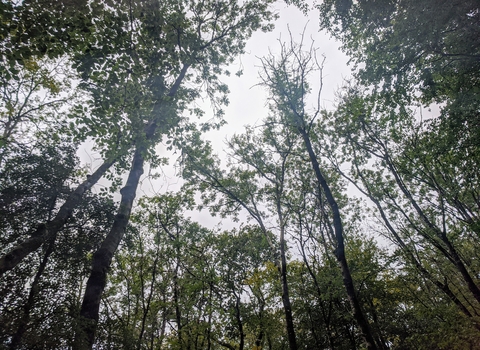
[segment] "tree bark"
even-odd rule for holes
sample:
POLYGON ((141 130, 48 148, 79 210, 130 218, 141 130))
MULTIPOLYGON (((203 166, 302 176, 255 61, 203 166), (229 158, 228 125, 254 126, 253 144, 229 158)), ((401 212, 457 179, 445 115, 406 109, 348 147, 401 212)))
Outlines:
POLYGON ((280 197, 277 193, 277 213, 279 217, 280 227, 280 266, 278 266, 280 274, 282 287, 282 299, 284 307, 285 316, 286 320, 287 334, 289 345, 290 350, 297 350, 296 334, 295 334, 292 310, 289 294, 289 290, 287 276, 287 263, 286 258, 285 235, 285 229, 283 217, 281 209, 280 197))
POLYGON ((55 236, 50 242, 47 248, 47 250, 41 262, 37 272, 32 283, 29 294, 28 299, 23 309, 23 314, 20 320, 20 323, 15 334, 13 336, 9 348, 10 350, 14 350, 20 347, 23 335, 28 329, 28 324, 30 320, 30 315, 34 305, 39 291, 39 284, 43 273, 47 265, 49 258, 53 251, 55 240, 55 236))
POLYGON ((370 326, 361 308, 360 303, 355 292, 353 281, 346 258, 345 253, 343 233, 343 225, 341 219, 340 212, 337 204, 329 186, 321 171, 316 155, 311 144, 309 136, 304 128, 298 126, 298 129, 303 139, 314 171, 319 185, 325 194, 328 203, 332 211, 333 217, 333 223, 336 241, 337 245, 335 255, 340 266, 342 274, 343 282, 351 306, 353 310, 353 315, 362 332, 366 347, 372 350, 377 348, 370 326))
MULTIPOLYGON (((126 183, 120 192, 121 196, 121 200, 118 211, 111 229, 101 246, 93 256, 92 269, 90 276, 88 280, 80 312, 79 323, 75 337, 73 349, 77 350, 92 349, 99 316, 99 308, 102 295, 106 285, 107 272, 110 267, 113 256, 118 246, 122 239, 129 221, 134 199, 140 178, 143 173, 145 147, 137 146, 133 159, 129 175, 126 183)), ((174 98, 182 82, 185 77, 190 64, 184 64, 179 74, 166 96, 174 98)), ((146 141, 151 141, 154 136, 157 126, 158 118, 154 118, 145 127, 145 137, 146 141)), ((155 106, 153 113, 156 116, 161 115, 163 105, 160 103, 155 106)))
MULTIPOLYGON (((92 270, 88 279, 82 304, 78 328, 75 335, 74 348, 76 350, 92 349, 95 338, 95 334, 99 317, 100 301, 107 282, 107 273, 115 253, 122 239, 130 219, 130 215, 135 198, 140 177, 143 173, 145 147, 137 146, 132 163, 126 185, 119 191, 122 196, 119 207, 110 231, 100 247, 93 256, 92 270)), ((168 97, 174 97, 180 87, 190 65, 186 63, 182 67, 180 73, 167 94, 168 97)), ((145 141, 151 141, 157 128, 158 118, 154 118, 145 127, 145 141)), ((162 115, 163 104, 158 104, 154 110, 154 116, 162 115)))
MULTIPOLYGON (((147 298, 146 305, 143 301, 145 299, 143 289, 144 291, 143 278, 142 279, 142 299, 143 306, 142 304, 143 313, 142 317, 141 326, 137 342, 137 349, 140 350, 142 349, 142 342, 145 331, 147 318, 148 314, 149 314, 155 288, 157 273, 158 264, 159 256, 158 247, 155 258, 153 263, 152 280, 151 282, 149 294, 147 298)), ((143 274, 143 271, 140 272, 143 274)))
POLYGON ((85 192, 92 188, 113 164, 115 160, 107 160, 100 167, 71 193, 59 210, 57 214, 53 220, 44 224, 39 225, 30 237, 13 248, 6 254, 0 258, 0 277, 6 272, 12 269, 20 263, 26 256, 35 251, 44 243, 50 241, 63 227, 75 208, 79 205, 85 192))
POLYGON ((241 303, 240 296, 235 293, 235 291, 233 291, 236 300, 235 307, 235 315, 238 327, 240 338, 240 340, 238 350, 244 350, 245 342, 245 336, 243 322, 241 317, 240 306, 241 303))
POLYGON ((74 349, 80 350, 91 349, 93 345, 99 316, 99 309, 102 294, 106 285, 107 273, 109 269, 115 252, 124 235, 129 220, 139 181, 143 171, 144 162, 143 149, 136 148, 130 172, 126 184, 121 190, 121 201, 111 229, 100 247, 94 254, 91 273, 87 283, 80 312, 80 322, 75 336, 74 349))

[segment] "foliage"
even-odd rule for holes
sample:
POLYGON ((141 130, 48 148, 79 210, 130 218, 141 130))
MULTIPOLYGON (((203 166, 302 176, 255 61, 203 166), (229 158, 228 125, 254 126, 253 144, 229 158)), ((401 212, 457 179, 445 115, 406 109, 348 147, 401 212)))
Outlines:
POLYGON ((0 223, 2 252, 6 251, 10 244, 20 240, 25 236, 31 233, 35 226, 50 219, 58 203, 63 200, 70 190, 68 187, 70 182, 76 177, 76 171, 77 159, 75 155, 76 147, 67 142, 44 141, 37 144, 16 146, 4 150, 1 167, 0 198, 0 223))
POLYGON ((394 0, 380 3, 375 1, 357 1, 326 0, 316 6, 320 12, 320 22, 322 27, 326 29, 343 43, 343 47, 355 65, 365 64, 359 71, 359 79, 366 84, 383 84, 384 89, 394 88, 406 97, 415 86, 421 87, 423 102, 446 100, 455 100, 463 94, 476 94, 478 87, 479 42, 478 27, 479 18, 478 5, 475 1, 429 1, 394 0))
POLYGON ((222 80, 254 31, 271 29, 276 16, 269 0, 70 1, 29 0, 0 2, 0 250, 3 265, 0 280, 0 349, 82 348, 83 333, 88 327, 89 347, 113 349, 361 349, 366 347, 385 349, 477 349, 480 307, 479 130, 479 10, 476 1, 391 0, 379 1, 324 0, 313 5, 301 0, 289 1, 305 12, 317 8, 321 26, 340 41, 354 66, 354 78, 340 89, 334 111, 322 110, 317 81, 324 66, 313 45, 305 49, 305 38, 280 44, 280 53, 261 58, 260 86, 267 89, 269 113, 258 123, 239 132, 226 141, 226 155, 216 155, 204 132, 224 124, 223 108, 228 102, 228 88, 222 80), (180 190, 134 200, 146 163, 153 169, 163 161, 157 146, 162 142, 178 154, 184 185, 180 190), (89 176, 75 153, 87 142, 98 152, 105 163, 89 176), (208 228, 188 217, 195 210, 207 210, 221 220, 218 227, 208 228), (116 167, 110 192, 93 187, 114 163, 116 167), (199 97, 210 100, 215 118, 205 121, 197 104, 199 97), (130 174, 120 193, 120 205, 113 199, 131 162, 130 174), (7 269, 5 262, 25 247, 29 248, 7 269), (91 289, 99 311, 83 301, 91 289))
MULTIPOLYGON (((151 349, 163 346, 171 348, 192 348, 201 349, 220 344, 252 344, 263 326, 265 301, 254 297, 252 290, 259 288, 252 286, 254 274, 263 269, 270 258, 268 245, 262 233, 248 226, 238 231, 216 234, 183 217, 184 208, 192 204, 191 194, 169 194, 141 200, 141 210, 133 217, 131 229, 121 250, 117 255, 114 265, 114 270, 105 299, 105 307, 100 326, 99 343, 109 347, 119 346, 151 349)), ((259 281, 263 286, 265 281, 259 281)))
MULTIPOLYGON (((2 276, 0 287, 0 322, 3 326, 0 335, 0 343, 2 347, 27 347, 57 348, 71 343, 82 284, 88 270, 85 258, 98 244, 106 228, 111 224, 113 203, 109 198, 93 195, 87 195, 68 221, 68 225, 55 235, 39 250, 25 259, 22 264, 2 276)), ((30 237, 39 225, 51 220, 57 208, 71 192, 71 184, 76 182, 83 171, 77 168, 76 147, 67 141, 45 141, 45 143, 34 146, 33 150, 24 146, 8 148, 12 153, 4 158, 2 182, 0 187, 1 209, 2 255, 14 244, 30 237)))

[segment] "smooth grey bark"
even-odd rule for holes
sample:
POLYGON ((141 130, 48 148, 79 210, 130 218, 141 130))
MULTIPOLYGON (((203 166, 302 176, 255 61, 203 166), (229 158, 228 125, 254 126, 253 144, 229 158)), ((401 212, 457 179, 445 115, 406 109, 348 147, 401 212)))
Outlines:
POLYGON ((75 208, 80 204, 84 193, 91 189, 113 164, 116 160, 107 160, 99 168, 72 192, 65 202, 60 208, 54 219, 44 224, 39 225, 29 238, 15 246, 6 254, 0 258, 0 277, 6 272, 12 269, 20 263, 26 256, 35 251, 43 244, 51 240, 63 227, 75 208))
POLYGON ((134 155, 130 172, 126 184, 121 190, 121 201, 111 229, 98 250, 94 253, 91 273, 88 279, 80 312, 79 325, 75 337, 74 348, 80 350, 92 348, 94 342, 97 323, 98 322, 101 297, 106 284, 107 274, 111 264, 113 256, 117 249, 124 235, 130 216, 138 185, 140 178, 143 173, 144 160, 142 148, 137 148, 134 155))

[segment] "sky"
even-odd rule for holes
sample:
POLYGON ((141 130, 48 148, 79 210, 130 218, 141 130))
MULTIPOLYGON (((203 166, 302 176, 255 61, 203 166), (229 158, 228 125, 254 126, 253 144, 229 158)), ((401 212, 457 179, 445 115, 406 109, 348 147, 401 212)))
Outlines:
MULTIPOLYGON (((335 101, 335 93, 341 86, 344 80, 350 76, 350 69, 347 65, 348 59, 339 48, 339 43, 330 38, 326 33, 318 31, 318 13, 314 8, 306 16, 294 6, 287 5, 282 1, 275 3, 275 8, 279 15, 272 32, 265 33, 260 31, 253 34, 247 43, 245 53, 234 62, 229 69, 232 73, 231 77, 226 77, 222 80, 230 87, 229 104, 225 109, 225 119, 228 123, 217 131, 212 131, 205 134, 205 139, 210 140, 216 153, 224 159, 225 140, 231 137, 236 133, 241 133, 246 125, 258 125, 268 113, 267 102, 267 95, 263 87, 257 86, 259 79, 260 58, 269 54, 278 55, 280 47, 279 41, 290 40, 290 32, 294 41, 300 41, 303 32, 305 46, 309 47, 314 40, 313 46, 318 49, 317 54, 325 56, 324 66, 322 76, 323 85, 321 97, 321 106, 328 109, 332 109, 335 101), (240 68, 243 72, 240 78, 235 74, 240 68)), ((137 199, 145 195, 150 196, 180 189, 182 182, 173 163, 177 155, 168 152, 165 145, 158 145, 157 150, 162 157, 171 156, 170 165, 157 169, 146 169, 137 193, 137 199), (162 173, 159 178, 154 179, 151 175, 157 172, 162 173)), ((192 219, 208 227, 215 227, 222 219, 212 218, 206 211, 189 213, 192 219)), ((80 155, 82 159, 92 167, 92 171, 99 165, 93 152, 85 149, 80 155)), ((209 101, 199 105, 205 110, 207 119, 213 115, 209 101)), ((314 90, 318 89, 320 77, 313 77, 311 84, 314 90)), ((228 222, 223 222, 224 228, 228 228, 228 222)), ((98 184, 105 187, 106 182, 98 184)))
MULTIPOLYGON (((226 80, 231 92, 229 97, 230 103, 226 109, 225 118, 228 124, 217 133, 212 135, 211 139, 216 149, 221 150, 223 146, 223 140, 234 133, 242 130, 245 125, 254 125, 267 115, 268 111, 266 107, 267 96, 263 88, 255 85, 259 83, 259 76, 260 58, 269 54, 278 55, 280 47, 279 41, 289 40, 289 28, 294 41, 300 41, 302 32, 305 31, 304 42, 306 46, 310 46, 312 39, 319 55, 325 55, 325 64, 323 72, 322 107, 332 108, 335 97, 335 92, 342 84, 343 79, 349 76, 350 71, 347 65, 348 58, 339 50, 339 44, 332 39, 325 33, 318 31, 318 13, 315 9, 311 10, 308 17, 301 13, 296 7, 287 5, 283 2, 277 2, 276 7, 280 16, 275 26, 275 30, 269 33, 257 32, 248 42, 245 53, 232 68, 232 72, 242 64, 243 74, 240 78, 234 75, 226 80)), ((316 77, 313 77, 313 88, 318 88, 319 84, 315 84, 316 77)))
MULTIPOLYGON (((335 99, 335 93, 341 86, 345 78, 350 77, 350 69, 347 65, 348 59, 339 48, 339 43, 330 38, 325 32, 319 32, 318 19, 318 13, 314 8, 307 17, 299 11, 296 7, 287 5, 283 2, 278 2, 276 6, 279 16, 273 31, 268 33, 256 32, 247 44, 245 52, 231 67, 230 72, 237 72, 240 68, 244 71, 240 78, 233 74, 224 80, 230 88, 229 99, 230 103, 225 109, 225 119, 228 123, 217 131, 212 131, 206 134, 204 138, 211 141, 214 149, 221 159, 224 158, 225 140, 237 133, 243 132, 245 126, 259 124, 268 113, 266 92, 262 87, 256 86, 259 82, 259 76, 260 58, 269 54, 278 55, 280 46, 279 41, 289 40, 289 30, 292 35, 294 41, 300 41, 304 31, 304 44, 309 47, 314 40, 314 47, 318 48, 318 54, 325 56, 321 102, 322 107, 329 109, 333 108, 335 99)), ((163 176, 155 180, 150 179, 147 172, 137 196, 159 193, 178 190, 182 182, 172 165, 161 169, 163 176)), ((189 212, 191 219, 209 227, 215 227, 222 219, 214 218, 204 211, 200 212, 189 212)), ((319 86, 319 77, 313 77, 312 87, 317 90, 319 86)), ((224 229, 237 225, 224 220, 222 224, 224 229)), ((203 106, 208 116, 211 107, 206 102, 203 106)), ((158 151, 164 153, 165 147, 159 146, 158 151)))

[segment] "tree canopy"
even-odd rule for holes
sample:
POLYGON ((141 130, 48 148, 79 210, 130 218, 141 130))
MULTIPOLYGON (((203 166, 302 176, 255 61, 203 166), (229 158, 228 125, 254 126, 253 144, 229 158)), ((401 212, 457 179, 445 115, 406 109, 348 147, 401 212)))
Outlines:
POLYGON ((476 1, 389 0, 385 1, 322 0, 318 2, 286 1, 305 13, 316 12, 320 28, 337 40, 350 60, 353 76, 338 89, 336 104, 327 110, 322 103, 324 64, 320 44, 303 33, 298 37, 291 30, 258 61, 258 80, 252 84, 266 93, 265 110, 258 110, 258 121, 226 138, 223 153, 212 146, 208 130, 221 129, 228 120, 229 87, 223 81, 234 71, 254 32, 273 30, 279 3, 272 0, 235 0, 9 1, 0 2, 0 349, 239 349, 477 349, 480 336, 480 136, 479 132, 480 8, 476 1), (168 164, 177 168, 178 189, 140 187, 168 164), (97 159, 89 167, 81 155, 87 147, 97 159), (209 225, 202 217, 216 217, 217 226, 209 225))

